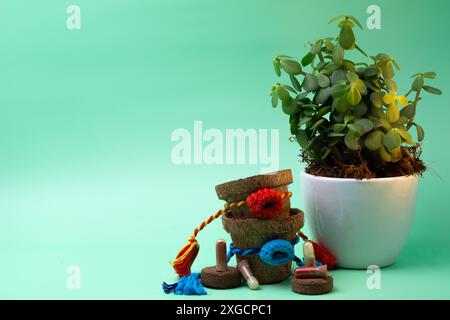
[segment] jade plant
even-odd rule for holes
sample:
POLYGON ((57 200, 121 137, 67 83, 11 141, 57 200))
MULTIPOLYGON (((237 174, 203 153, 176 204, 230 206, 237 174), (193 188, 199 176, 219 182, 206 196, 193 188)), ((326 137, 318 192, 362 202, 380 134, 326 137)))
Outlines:
POLYGON ((280 77, 284 72, 290 80, 290 84, 276 83, 271 88, 271 101, 274 108, 281 102, 282 111, 289 116, 291 140, 300 144, 302 160, 307 163, 307 171, 320 175, 341 177, 364 178, 405 175, 422 172, 426 168, 420 158, 420 143, 424 138, 424 129, 415 121, 416 109, 423 93, 441 94, 440 90, 427 84, 437 76, 435 72, 414 73, 412 84, 405 94, 401 94, 394 80, 395 72, 401 69, 393 57, 385 53, 379 53, 370 57, 356 42, 354 32, 355 27, 363 28, 354 16, 344 15, 332 19, 330 23, 338 22, 339 33, 336 38, 322 38, 312 43, 308 42, 309 51, 299 60, 287 55, 277 55, 273 60, 274 72, 280 77), (345 56, 349 51, 355 51, 364 60, 355 62, 345 56), (411 133, 411 127, 415 127, 416 142, 411 133))

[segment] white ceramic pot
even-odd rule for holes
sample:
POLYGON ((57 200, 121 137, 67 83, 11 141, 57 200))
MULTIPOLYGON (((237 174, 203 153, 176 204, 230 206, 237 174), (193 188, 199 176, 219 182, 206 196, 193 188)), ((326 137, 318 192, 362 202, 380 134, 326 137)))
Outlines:
POLYGON ((397 177, 357 180, 359 179, 333 178, 316 176, 301 172, 301 192, 306 222, 313 234, 313 239, 322 244, 336 256, 338 266, 343 268, 364 269, 371 265, 382 267, 393 264, 404 246, 410 229, 415 208, 418 179, 416 175, 397 177))

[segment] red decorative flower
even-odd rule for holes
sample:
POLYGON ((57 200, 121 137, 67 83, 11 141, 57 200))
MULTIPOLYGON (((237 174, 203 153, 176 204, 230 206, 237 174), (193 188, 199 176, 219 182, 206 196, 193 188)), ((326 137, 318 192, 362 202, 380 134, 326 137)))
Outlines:
POLYGON ((283 199, 279 192, 272 189, 260 189, 247 197, 246 202, 250 210, 256 218, 267 219, 274 218, 278 216, 281 212, 283 205, 283 199))

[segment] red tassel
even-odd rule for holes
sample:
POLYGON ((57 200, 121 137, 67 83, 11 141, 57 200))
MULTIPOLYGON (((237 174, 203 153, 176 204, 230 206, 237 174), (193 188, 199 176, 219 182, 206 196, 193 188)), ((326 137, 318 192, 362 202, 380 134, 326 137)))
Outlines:
POLYGON ((183 277, 191 274, 191 267, 199 251, 199 246, 195 238, 191 238, 187 244, 180 250, 175 259, 171 262, 175 271, 179 277, 183 277))
POLYGON ((336 258, 328 249, 321 245, 313 241, 311 241, 313 245, 315 255, 316 259, 322 263, 322 264, 327 265, 328 269, 334 269, 335 267, 336 262, 336 258))

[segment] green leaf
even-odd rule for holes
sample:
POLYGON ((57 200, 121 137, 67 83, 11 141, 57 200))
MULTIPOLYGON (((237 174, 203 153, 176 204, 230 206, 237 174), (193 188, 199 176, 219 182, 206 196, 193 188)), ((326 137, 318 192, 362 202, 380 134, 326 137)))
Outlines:
POLYGON ((391 123, 394 123, 399 119, 400 113, 399 109, 398 104, 394 103, 395 104, 390 104, 386 110, 386 116, 387 120, 391 123))
POLYGON ((394 72, 392 64, 392 61, 388 60, 390 61, 385 62, 381 67, 383 77, 388 78, 393 78, 394 76, 394 72))
POLYGON ((322 124, 325 122, 325 119, 321 118, 323 119, 320 119, 316 122, 314 124, 311 128, 311 130, 315 130, 316 129, 322 124))
POLYGON ((282 100, 282 108, 283 112, 289 115, 294 115, 297 108, 297 106, 294 100, 294 99, 289 96, 286 99, 282 100))
POLYGON ((398 127, 402 127, 406 125, 409 121, 409 119, 405 117, 400 115, 400 116, 396 123, 394 123, 394 126, 398 127))
POLYGON ((289 75, 290 77, 291 83, 295 89, 299 92, 301 91, 301 86, 299 82, 295 76, 293 75, 289 75))
POLYGON ((347 134, 343 133, 340 133, 330 132, 329 134, 328 132, 328 137, 343 137, 347 134))
POLYGON ((413 145, 415 144, 412 139, 412 137, 406 130, 398 128, 394 128, 393 130, 395 130, 401 137, 407 143, 411 145, 413 145))
POLYGON ((382 140, 384 145, 388 151, 391 151, 399 147, 401 143, 401 137, 398 132, 393 129, 389 130, 384 136, 382 140))
POLYGON ((306 103, 302 105, 302 108, 308 108, 313 109, 314 109, 314 111, 317 106, 316 104, 310 103, 306 103))
POLYGON ((357 124, 353 123, 347 125, 349 129, 349 130, 355 137, 359 137, 363 135, 365 132, 365 131, 363 127, 357 124))
POLYGON ((378 118, 376 119, 381 118, 385 119, 385 114, 382 108, 370 108, 370 112, 369 119, 373 121, 375 126, 374 118, 378 118))
POLYGON ((340 44, 342 48, 347 50, 352 48, 355 42, 355 37, 352 30, 351 26, 347 23, 345 23, 342 27, 339 36, 339 44, 340 44))
POLYGON ((347 126, 346 124, 345 124, 338 123, 334 124, 331 128, 333 132, 338 133, 342 132, 347 126))
POLYGON ((375 92, 380 90, 380 88, 378 82, 374 79, 372 80, 366 80, 365 83, 366 87, 370 89, 375 92))
POLYGON ((368 134, 365 140, 365 146, 370 150, 377 150, 381 147, 383 136, 384 138, 384 133, 380 130, 376 130, 368 134))
POLYGON ((329 77, 321 73, 317 73, 316 75, 317 81, 320 87, 325 88, 329 86, 330 85, 330 81, 329 77))
POLYGON ((400 67, 397 62, 393 59, 391 57, 391 60, 393 64, 398 71, 400 71, 400 67))
POLYGON ((405 107, 401 109, 400 114, 400 115, 409 119, 413 119, 415 115, 415 106, 412 104, 410 104, 405 107))
POLYGON ((353 62, 352 62, 348 60, 344 59, 342 63, 342 66, 348 70, 352 72, 356 73, 356 68, 353 62))
POLYGON ((283 84, 285 85, 282 85, 282 86, 292 93, 297 94, 297 91, 293 88, 291 86, 287 85, 283 84))
POLYGON ((333 86, 337 84, 339 82, 346 82, 347 78, 346 75, 348 71, 344 69, 336 69, 332 74, 330 79, 333 86))
POLYGON ((305 148, 305 150, 307 150, 311 149, 311 148, 317 140, 318 137, 316 136, 312 138, 308 143, 305 148))
POLYGON ((350 82, 352 83, 357 81, 358 79, 359 81, 359 78, 357 74, 353 72, 347 72, 347 75, 346 76, 349 81, 350 82))
POLYGON ((329 147, 325 148, 323 152, 321 157, 323 161, 324 158, 325 160, 326 158, 329 154, 331 152, 331 148, 327 148, 329 147))
POLYGON ((344 123, 347 124, 352 121, 355 120, 355 116, 350 114, 348 114, 344 116, 344 123))
POLYGON ((348 92, 349 86, 345 84, 336 84, 332 87, 331 88, 331 94, 333 98, 337 98, 342 96, 348 92))
POLYGON ((351 86, 347 94, 347 100, 349 103, 349 104, 354 106, 358 104, 361 100, 361 95, 359 91, 355 86, 351 86))
POLYGON ((425 78, 434 79, 436 77, 436 73, 434 72, 427 72, 425 73, 424 73, 421 75, 425 78))
POLYGON ((309 92, 317 90, 319 87, 319 85, 316 77, 314 74, 308 73, 305 77, 302 85, 305 90, 309 92))
POLYGON ((322 117, 331 111, 331 107, 329 104, 328 106, 322 107, 317 113, 317 117, 322 117))
POLYGON ((297 62, 293 60, 286 59, 282 59, 281 61, 280 59, 280 64, 284 71, 285 70, 288 74, 292 75, 296 75, 301 73, 302 69, 300 63, 297 62))
POLYGON ((303 66, 304 67, 310 64, 311 64, 311 63, 314 59, 315 54, 314 56, 311 52, 309 52, 302 58, 301 63, 303 66))
POLYGON ((364 133, 366 133, 372 130, 373 128, 373 122, 368 119, 362 118, 362 119, 355 120, 353 124, 361 126, 364 130, 364 133))
POLYGON ((350 105, 347 101, 347 96, 345 95, 341 96, 343 97, 336 98, 333 102, 333 108, 340 113, 345 113, 349 110, 351 106, 350 105))
POLYGON ((424 80, 423 76, 419 75, 414 80, 411 87, 412 90, 417 92, 421 90, 424 84, 424 80))
POLYGON ((363 28, 359 21, 353 16, 352 17, 351 15, 347 17, 351 19, 349 20, 352 20, 362 31, 363 29, 363 28))
POLYGON ((383 104, 383 93, 379 91, 375 92, 374 92, 370 95, 370 99, 373 105, 378 108, 382 108, 383 104))
POLYGON ((278 96, 276 92, 277 91, 272 91, 271 95, 272 95, 271 101, 273 109, 274 108, 278 105, 278 96))
POLYGON ((299 127, 302 126, 311 120, 312 118, 308 116, 304 117, 302 117, 299 121, 299 127))
POLYGON ((387 54, 383 53, 379 53, 378 55, 377 53, 376 59, 382 62, 384 62, 388 60, 391 60, 391 57, 387 54))
POLYGON ((337 43, 336 44, 333 51, 332 58, 333 62, 337 65, 339 66, 342 64, 344 57, 344 49, 339 45, 341 44, 337 43))
POLYGON ((391 125, 386 119, 382 118, 375 117, 371 117, 372 123, 373 121, 374 128, 378 128, 381 127, 387 130, 390 130, 392 126, 391 125))
POLYGON ((356 81, 352 83, 352 86, 356 87, 361 94, 363 95, 367 94, 367 89, 364 83, 361 79, 357 79, 356 81))
POLYGON ((416 127, 417 133, 417 137, 419 142, 423 140, 424 138, 424 131, 422 127, 416 123, 414 123, 412 124, 416 127))
POLYGON ((330 96, 331 88, 332 87, 326 87, 328 88, 323 88, 318 91, 314 98, 314 101, 318 104, 322 104, 326 102, 330 96))
POLYGON ((281 76, 281 73, 279 61, 277 59, 273 59, 273 64, 275 72, 277 76, 281 76))
POLYGON ((360 148, 359 137, 354 136, 354 135, 349 132, 345 135, 344 140, 344 142, 347 147, 352 150, 359 150, 360 148))
POLYGON ((352 113, 359 118, 360 117, 361 117, 366 113, 368 109, 362 99, 357 105, 352 108, 352 113))
POLYGON ((296 97, 295 99, 299 104, 299 101, 301 101, 306 98, 309 93, 307 92, 301 92, 303 93, 299 93, 296 97))
POLYGON ((386 77, 385 82, 390 91, 394 92, 398 92, 398 88, 396 83, 391 79, 386 77))
POLYGON ((310 53, 314 55, 318 54, 321 50, 322 45, 323 41, 323 40, 319 39, 321 40, 316 41, 313 45, 311 45, 310 53))
POLYGON ((297 134, 296 132, 296 137, 297 141, 302 149, 305 149, 308 144, 308 140, 309 140, 305 130, 298 130, 297 134))
POLYGON ((344 19, 348 16, 344 15, 340 15, 332 19, 328 22, 330 24, 336 21, 342 19, 344 19))
POLYGON ((426 91, 432 94, 439 95, 443 94, 441 93, 443 92, 439 89, 431 86, 424 85, 423 88, 426 91))
POLYGON ((298 133, 299 129, 299 120, 298 116, 294 116, 291 122, 290 123, 290 130, 291 134, 296 135, 298 133))
POLYGON ((379 150, 379 154, 383 161, 387 162, 391 162, 392 161, 392 157, 390 153, 386 150, 383 144, 381 144, 379 150))
POLYGON ((280 85, 281 86, 277 86, 276 92, 280 100, 284 101, 290 98, 288 91, 285 87, 280 85))
POLYGON ((366 68, 365 67, 363 74, 366 77, 372 77, 377 75, 379 71, 379 68, 376 66, 370 66, 366 68))

